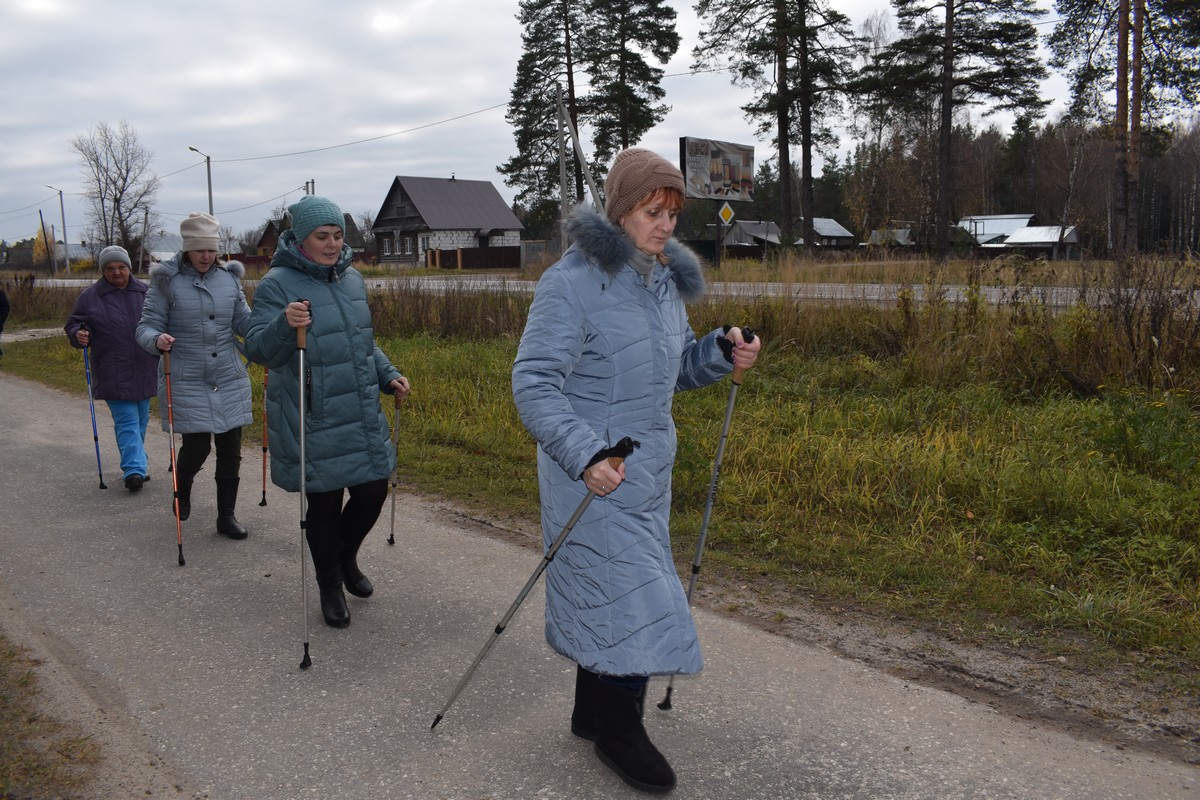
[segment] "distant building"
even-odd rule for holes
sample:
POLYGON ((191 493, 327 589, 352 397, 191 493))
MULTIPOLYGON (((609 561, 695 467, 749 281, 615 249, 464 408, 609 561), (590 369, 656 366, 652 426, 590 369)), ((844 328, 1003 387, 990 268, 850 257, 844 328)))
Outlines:
POLYGON ((728 227, 722 239, 723 245, 727 246, 765 244, 780 245, 780 229, 776 223, 767 221, 734 220, 728 227))
MULTIPOLYGON (((813 218, 814 239, 813 246, 818 247, 827 247, 831 248, 846 247, 853 247, 856 243, 856 237, 848 230, 835 220, 831 218, 813 218)), ((805 245, 803 238, 797 238, 796 245, 805 245)), ((797 223, 797 227, 802 229, 802 221, 797 223)))
POLYGON ((1026 213, 1018 214, 984 215, 968 216, 960 219, 957 226, 969 233, 976 243, 982 247, 1002 245, 1013 232, 1034 224, 1036 215, 1026 213))
POLYGON ((1023 254, 1033 256, 1043 256, 1053 259, 1063 258, 1068 259, 1076 257, 1078 249, 1078 236, 1075 226, 1069 226, 1064 230, 1062 226, 1029 226, 1019 229, 1010 234, 1004 243, 1004 248, 1018 250, 1023 254))
POLYGON ((522 225, 491 182, 486 181, 396 176, 377 214, 373 229, 380 264, 423 265, 427 263, 426 255, 448 251, 485 250, 491 248, 517 248, 518 259, 522 225))

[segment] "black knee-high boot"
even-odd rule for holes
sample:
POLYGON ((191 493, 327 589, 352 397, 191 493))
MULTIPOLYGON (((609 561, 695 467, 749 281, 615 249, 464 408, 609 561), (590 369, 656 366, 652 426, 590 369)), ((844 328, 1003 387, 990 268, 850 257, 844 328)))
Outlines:
POLYGON ((339 568, 328 570, 318 570, 317 575, 317 580, 320 596, 320 602, 323 618, 326 624, 332 627, 339 628, 347 627, 351 621, 343 590, 343 586, 339 568))
POLYGON ((217 522, 217 532, 232 539, 246 539, 249 531, 239 523, 234 514, 240 480, 236 477, 216 477, 218 515, 217 522))
POLYGON ((642 722, 645 686, 638 691, 597 680, 597 706, 599 725, 594 744, 596 755, 631 787, 651 793, 666 793, 676 786, 676 777, 670 765, 649 739, 642 722))
POLYGON ((573 734, 589 741, 595 741, 599 726, 597 703, 599 678, 597 674, 577 665, 574 706, 571 718, 571 730, 573 734))
POLYGON ((349 541, 345 540, 341 543, 340 558, 341 577, 344 583, 346 591, 359 598, 365 598, 373 595, 373 586, 369 579, 362 573, 357 564, 357 554, 364 538, 365 535, 349 541))
MULTIPOLYGON (((188 520, 191 508, 190 499, 192 487, 196 472, 185 472, 179 469, 176 474, 176 480, 178 497, 179 513, 179 518, 182 522, 188 520)), ((174 513, 174 497, 172 503, 172 513, 174 513)))

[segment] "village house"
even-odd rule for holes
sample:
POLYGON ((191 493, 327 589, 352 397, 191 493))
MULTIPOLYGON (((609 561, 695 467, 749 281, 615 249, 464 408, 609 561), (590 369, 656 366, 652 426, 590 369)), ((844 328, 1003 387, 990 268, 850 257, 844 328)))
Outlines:
POLYGON ((515 268, 520 266, 520 236, 523 226, 490 181, 456 179, 453 175, 448 179, 396 176, 377 214, 373 228, 380 265, 458 268, 477 266, 490 266, 515 268))

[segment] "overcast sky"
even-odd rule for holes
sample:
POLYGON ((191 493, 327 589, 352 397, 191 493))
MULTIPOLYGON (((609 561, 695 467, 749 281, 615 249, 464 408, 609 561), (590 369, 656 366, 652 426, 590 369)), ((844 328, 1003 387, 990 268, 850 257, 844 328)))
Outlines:
MULTIPOLYGON (((376 213, 395 175, 488 180, 510 203, 514 194, 495 170, 515 149, 505 110, 521 49, 517 0, 205 0, 0 0, 0 237, 10 242, 35 234, 39 210, 62 237, 58 189, 63 191, 68 238, 78 243, 87 218, 80 158, 70 143, 100 123, 128 122, 153 158, 153 171, 162 179, 157 206, 161 227, 175 233, 183 216, 208 206, 205 161, 191 146, 211 157, 214 211, 223 224, 239 232, 260 226, 274 209, 301 197, 306 180, 350 214, 376 213)), ((680 135, 756 145, 756 158, 770 157, 772 148, 756 136, 740 110, 749 94, 731 86, 726 73, 689 75, 698 24, 690 0, 674 0, 682 45, 663 82, 672 113, 640 143, 676 161, 680 135)), ((872 12, 888 8, 886 0, 839 0, 837 6, 857 26, 872 12)))

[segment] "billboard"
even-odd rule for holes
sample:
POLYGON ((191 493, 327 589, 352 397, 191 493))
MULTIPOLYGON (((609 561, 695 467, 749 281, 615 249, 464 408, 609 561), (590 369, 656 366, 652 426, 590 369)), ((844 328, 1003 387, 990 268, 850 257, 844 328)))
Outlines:
POLYGON ((689 137, 680 137, 681 171, 684 175, 686 187, 685 197, 704 199, 721 199, 734 202, 753 200, 754 154, 753 146, 743 145, 714 140, 689 137))

